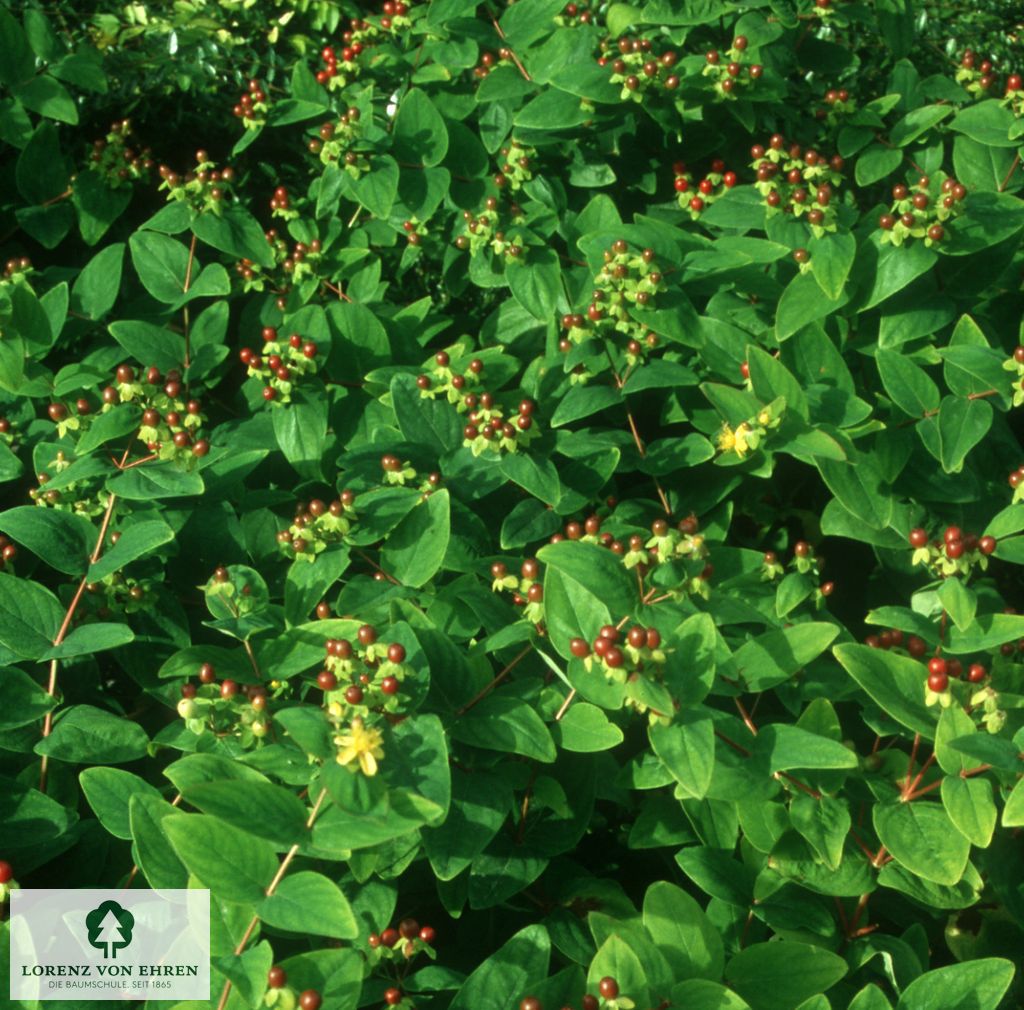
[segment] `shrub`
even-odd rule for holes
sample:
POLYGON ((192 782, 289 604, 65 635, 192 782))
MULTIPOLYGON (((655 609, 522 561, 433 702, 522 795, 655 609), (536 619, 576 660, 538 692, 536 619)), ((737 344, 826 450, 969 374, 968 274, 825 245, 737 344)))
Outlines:
POLYGON ((215 905, 213 1007, 345 1010, 381 1004, 422 1010, 968 1008, 1020 1005, 1012 977, 1022 944, 1024 694, 1024 468, 1021 464, 1024 89, 1014 67, 988 58, 1020 47, 1009 5, 988 4, 959 19, 940 4, 694 0, 589 5, 585 0, 388 0, 370 13, 345 0, 183 4, 0 5, 3 277, 0 281, 0 548, 0 898, 15 886, 208 886, 215 905))

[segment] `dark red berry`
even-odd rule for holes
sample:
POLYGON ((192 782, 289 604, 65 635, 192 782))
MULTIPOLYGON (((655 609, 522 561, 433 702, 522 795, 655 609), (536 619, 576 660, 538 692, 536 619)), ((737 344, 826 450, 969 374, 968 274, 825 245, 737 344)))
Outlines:
POLYGON ((322 1003, 322 996, 317 990, 309 989, 302 992, 299 998, 299 1004, 300 1010, 319 1010, 322 1003))
POLYGON ((619 986, 617 980, 611 977, 606 976, 600 980, 599 987, 599 991, 602 996, 607 999, 613 999, 617 997, 619 993, 619 986))
POLYGON ((284 969, 279 966, 273 966, 268 973, 268 986, 271 988, 282 988, 286 985, 287 979, 287 975, 284 969))

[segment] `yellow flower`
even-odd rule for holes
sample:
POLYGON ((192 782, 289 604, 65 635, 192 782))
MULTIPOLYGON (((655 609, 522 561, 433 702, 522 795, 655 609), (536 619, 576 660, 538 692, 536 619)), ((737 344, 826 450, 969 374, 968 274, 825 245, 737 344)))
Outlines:
POLYGON ((742 422, 734 431, 727 423, 723 425, 722 429, 717 437, 717 445, 721 452, 735 451, 738 456, 742 457, 751 449, 747 439, 751 432, 751 428, 747 422, 742 422))
POLYGON ((347 766, 357 762, 361 771, 368 776, 374 776, 378 769, 377 760, 383 757, 382 734, 378 729, 365 727, 361 718, 354 718, 350 725, 350 733, 337 735, 333 740, 339 748, 336 759, 338 763, 347 766))

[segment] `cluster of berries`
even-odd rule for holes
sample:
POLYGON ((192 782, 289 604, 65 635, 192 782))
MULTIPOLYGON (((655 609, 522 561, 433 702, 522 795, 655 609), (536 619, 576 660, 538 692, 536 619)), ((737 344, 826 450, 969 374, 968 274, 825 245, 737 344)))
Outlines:
MULTIPOLYGON (((606 976, 599 981, 598 989, 601 999, 591 994, 586 994, 582 997, 581 1010, 599 1010, 603 1007, 609 1010, 631 1010, 636 1005, 633 1001, 620 995, 619 983, 614 977, 606 976)), ((536 996, 527 996, 519 1003, 519 1010, 544 1010, 541 1002, 536 996)), ((574 1010, 574 1007, 566 1006, 560 1010, 574 1010)))
POLYGON ((264 400, 273 406, 281 406, 290 402, 293 389, 302 378, 316 373, 318 348, 315 342, 303 339, 300 334, 292 333, 286 342, 279 341, 276 328, 267 326, 262 329, 263 351, 259 355, 246 346, 239 353, 240 360, 247 368, 247 376, 259 378, 264 384, 262 395, 264 400))
POLYGON ((991 536, 979 536, 974 533, 964 533, 957 525, 946 526, 941 539, 930 539, 926 530, 918 527, 911 530, 908 537, 909 543, 914 549, 912 564, 924 564, 940 577, 945 578, 955 575, 968 576, 975 564, 983 571, 987 568, 988 558, 997 548, 997 540, 991 536))
MULTIPOLYGON (((809 543, 803 540, 795 542, 790 565, 800 574, 814 576, 817 580, 825 563, 824 558, 818 557, 809 543)), ((772 581, 785 574, 785 568, 775 551, 766 551, 763 557, 761 577, 762 581, 772 581)), ((835 589, 833 581, 820 582, 813 594, 815 602, 819 605, 824 598, 831 596, 835 589)))
MULTIPOLYGON (((436 937, 436 930, 428 925, 421 926, 414 918, 405 918, 400 921, 396 927, 390 926, 377 933, 371 933, 367 939, 367 944, 371 951, 371 964, 378 965, 384 961, 396 960, 400 957, 406 961, 425 951, 433 957, 433 947, 436 937)), ((390 1001, 386 1000, 391 1005, 396 1005, 390 1001)))
MULTIPOLYGON (((939 705, 945 709, 953 703, 953 693, 951 689, 951 679, 959 679, 964 673, 963 665, 958 659, 949 659, 937 654, 927 662, 927 675, 924 684, 926 706, 939 705)), ((997 733, 1006 722, 1006 712, 999 708, 999 695, 989 684, 979 689, 972 691, 968 703, 971 708, 982 707, 982 722, 990 733, 997 733)), ((982 684, 988 677, 988 670, 981 663, 972 663, 963 678, 969 684, 982 684)))
POLYGON ((743 55, 748 47, 748 39, 741 35, 735 38, 724 59, 719 50, 711 50, 706 53, 703 75, 712 81, 714 91, 720 98, 733 99, 738 97, 741 90, 748 87, 763 75, 763 67, 759 64, 753 63, 746 66, 742 63, 743 55))
MULTIPOLYGON (((1017 345, 1011 357, 1004 361, 1003 366, 1005 370, 1013 373, 1012 388, 1013 406, 1017 407, 1024 403, 1024 345, 1017 345)), ((1014 480, 1014 475, 1010 474, 1010 483, 1015 489, 1020 486, 1021 478, 1014 480)), ((1014 473, 1020 473, 1024 479, 1024 464, 1014 473)), ((1013 501, 1017 500, 1016 493, 1013 501)))
POLYGON ((639 39, 623 37, 617 41, 618 56, 602 54, 598 59, 599 66, 611 66, 612 72, 610 78, 611 84, 621 84, 620 99, 641 102, 648 91, 674 91, 680 86, 680 78, 673 72, 679 55, 673 50, 668 50, 658 56, 653 55, 651 41, 646 38, 639 39))
POLYGON ((473 76, 478 80, 482 80, 488 76, 491 71, 499 61, 512 61, 512 50, 506 47, 501 47, 496 55, 488 50, 481 53, 479 62, 473 69, 473 76))
POLYGON ((927 644, 917 635, 905 635, 903 631, 898 629, 887 629, 877 634, 869 634, 864 640, 864 644, 870 647, 884 650, 896 649, 916 659, 923 658, 927 650, 927 644))
POLYGON ((317 498, 297 504, 292 524, 277 533, 277 540, 286 554, 297 560, 314 561, 316 556, 332 545, 343 541, 357 517, 354 505, 355 496, 351 490, 343 490, 339 497, 328 504, 317 498))
POLYGON ((236 171, 229 165, 217 170, 205 150, 201 149, 195 153, 196 167, 182 176, 165 165, 159 166, 159 175, 163 181, 158 188, 167 191, 168 200, 185 202, 196 212, 211 211, 218 215, 222 213, 226 198, 231 195, 236 171))
POLYGON ((241 119, 246 130, 253 130, 261 128, 265 123, 268 109, 267 96, 259 80, 252 79, 248 81, 247 91, 240 96, 238 103, 234 105, 233 112, 234 116, 241 119))
MULTIPOLYGON (((243 282, 243 290, 263 291, 267 285, 281 284, 270 289, 277 294, 276 305, 284 312, 292 286, 308 279, 318 279, 317 267, 322 251, 322 243, 318 237, 307 242, 297 241, 291 245, 274 229, 269 229, 264 235, 271 249, 276 269, 283 275, 279 281, 251 259, 244 258, 237 262, 235 268, 243 282)), ((287 190, 283 187, 278 187, 271 201, 275 216, 290 218, 298 216, 298 211, 291 211, 287 190)))
POLYGON ((356 179, 369 170, 370 164, 365 154, 357 152, 354 148, 361 136, 361 111, 353 105, 340 115, 337 122, 329 121, 324 123, 318 128, 317 135, 308 141, 308 150, 317 156, 324 165, 337 164, 343 167, 348 175, 356 179))
POLYGON ((816 118, 823 121, 829 126, 834 127, 840 124, 844 117, 855 111, 856 106, 847 89, 828 89, 822 97, 823 104, 815 110, 816 118))
POLYGON ((841 184, 844 161, 837 153, 829 159, 812 148, 804 150, 797 144, 787 145, 783 135, 775 134, 770 138, 767 146, 758 144, 751 148, 752 167, 756 176, 755 186, 764 198, 770 212, 790 213, 797 217, 805 216, 814 236, 819 237, 836 229, 835 189, 841 184))
MULTIPOLYGON (((1024 498, 1024 464, 1021 464, 1019 467, 1008 475, 1008 482, 1010 486, 1014 491, 1013 502, 1014 504, 1024 498)), ((1015 401, 1020 388, 1019 382, 1014 391, 1015 401)), ((1024 402, 1024 396, 1022 396, 1020 401, 1024 402)))
POLYGON ((401 682, 412 671, 405 665, 406 649, 399 643, 384 644, 379 642, 376 628, 371 625, 363 625, 357 630, 357 649, 349 639, 328 639, 325 644, 324 667, 317 676, 316 684, 324 693, 329 708, 337 707, 332 714, 339 716, 344 713, 342 705, 363 709, 361 715, 371 711, 394 710, 401 682))
POLYGON ((177 705, 178 715, 184 720, 188 730, 198 736, 210 731, 219 737, 234 736, 245 747, 251 746, 266 736, 270 730, 270 715, 267 709, 268 698, 266 688, 260 685, 240 685, 228 677, 218 683, 214 664, 204 661, 198 671, 198 686, 188 681, 181 688, 181 699, 177 705))
POLYGON ((942 241, 945 236, 945 224, 959 213, 967 193, 966 188, 954 179, 946 178, 935 193, 929 191, 935 189, 929 177, 921 176, 914 191, 904 184, 896 184, 892 190, 893 203, 891 209, 879 218, 879 226, 883 233, 882 242, 900 246, 910 238, 923 239, 927 247, 942 241))
POLYGON ((21 257, 19 258, 12 258, 5 262, 3 275, 0 278, 0 283, 10 282, 17 283, 23 281, 26 277, 33 269, 31 260, 27 257, 21 257))
MULTIPOLYGON (((99 620, 108 620, 113 614, 131 614, 140 611, 152 611, 156 605, 157 599, 153 582, 147 579, 139 579, 116 571, 98 581, 86 583, 86 600, 90 601, 87 610, 99 620)), ((90 615, 80 607, 76 612, 74 620, 85 622, 90 615)), ((117 543, 122 533, 114 531, 110 538, 112 545, 117 543)))
MULTIPOLYGON (((963 53, 955 78, 957 82, 962 84, 968 92, 977 97, 982 97, 988 94, 996 82, 994 63, 988 59, 978 60, 977 56, 970 48, 963 53)), ((1011 73, 1007 78, 1004 93, 1004 97, 1012 101, 1022 97, 1022 79, 1019 73, 1011 73)))
POLYGON ((492 179, 499 189, 506 189, 512 192, 519 190, 523 184, 534 177, 531 168, 536 152, 534 148, 524 145, 515 140, 511 140, 509 144, 500 149, 500 154, 503 160, 499 170, 492 179))
POLYGON ((350 45, 345 45, 339 52, 331 45, 324 46, 320 53, 323 66, 316 71, 315 78, 319 84, 327 86, 329 90, 344 87, 354 74, 357 69, 356 59, 363 52, 363 42, 356 42, 350 45), (341 69, 339 73, 339 57, 340 56, 341 69))
POLYGON ((79 479, 71 479, 61 474, 72 465, 64 450, 57 450, 55 456, 47 465, 47 469, 36 473, 38 487, 28 490, 28 496, 35 504, 63 511, 73 511, 88 518, 102 514, 106 507, 102 495, 103 480, 100 476, 83 477, 79 479), (47 486, 52 483, 58 486, 47 486))
POLYGON ((689 211, 691 218, 696 220, 704 210, 736 185, 738 180, 735 172, 726 170, 724 161, 717 159, 711 163, 710 171, 697 183, 684 162, 675 162, 673 166, 674 179, 673 184, 680 208, 689 211))
POLYGON ((524 608, 524 618, 536 626, 541 626, 544 618, 543 589, 540 565, 536 559, 528 558, 522 563, 519 576, 509 573, 506 564, 502 562, 496 562, 491 565, 492 591, 496 592, 511 591, 513 605, 524 608))
POLYGON ((560 15, 556 16, 555 23, 562 27, 576 27, 580 25, 593 23, 594 12, 588 9, 586 0, 580 0, 580 2, 571 2, 567 4, 560 15))
POLYGON ((129 118, 113 122, 105 138, 94 141, 89 157, 90 167, 103 178, 109 187, 116 189, 134 180, 146 180, 154 165, 151 155, 151 149, 147 147, 137 152, 129 143, 133 127, 129 118))
POLYGON ((323 1001, 320 992, 314 989, 307 989, 298 994, 287 985, 287 974, 283 967, 275 965, 269 970, 267 979, 268 989, 264 998, 264 1006, 281 1010, 320 1010, 323 1001))
POLYGON ((511 230, 525 222, 521 207, 513 202, 508 205, 506 218, 503 223, 499 202, 495 197, 487 197, 483 211, 478 214, 468 211, 462 211, 467 233, 456 235, 454 243, 459 250, 468 250, 473 257, 483 248, 489 245, 496 256, 503 256, 508 260, 517 260, 523 255, 524 249, 520 236, 511 230))
POLYGON ((517 415, 505 416, 503 409, 488 391, 478 395, 474 393, 468 394, 462 401, 468 409, 465 426, 463 432, 464 446, 470 448, 475 457, 486 451, 515 453, 521 445, 527 444, 537 433, 534 427, 534 401, 527 399, 520 401, 517 415))
POLYGON ((654 251, 648 248, 638 255, 630 252, 628 244, 624 239, 617 239, 603 255, 603 264, 596 277, 585 320, 578 314, 563 317, 563 326, 567 331, 567 341, 577 345, 595 333, 601 334, 613 329, 629 337, 628 353, 636 357, 642 355, 645 346, 656 346, 656 338, 652 341, 645 325, 632 318, 631 308, 646 309, 653 308, 654 295, 664 287, 663 276, 656 263, 654 251))

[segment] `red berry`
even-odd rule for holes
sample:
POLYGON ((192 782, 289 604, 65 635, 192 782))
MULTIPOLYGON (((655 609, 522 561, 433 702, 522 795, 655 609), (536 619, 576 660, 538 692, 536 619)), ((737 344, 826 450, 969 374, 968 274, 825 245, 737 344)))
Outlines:
POLYGON ((949 678, 947 674, 943 673, 933 673, 929 675, 927 682, 929 689, 937 693, 944 692, 948 687, 949 678))
POLYGON ((912 547, 919 548, 925 546, 928 541, 927 532, 922 528, 915 528, 911 530, 908 539, 912 547))
POLYGON ((13 877, 13 869, 10 863, 0 859, 0 884, 7 884, 13 877))
POLYGON ((619 993, 619 986, 617 980, 611 977, 605 977, 600 980, 599 987, 599 991, 602 996, 607 999, 613 999, 617 997, 619 993))
POLYGON ((907 650, 910 655, 915 658, 922 658, 926 650, 926 644, 922 639, 916 636, 912 636, 908 639, 907 646, 907 650))
POLYGON ((983 536, 978 543, 978 549, 986 556, 991 555, 995 550, 997 546, 997 542, 995 538, 991 536, 983 536))
POLYGON ((220 689, 221 697, 225 699, 229 699, 235 696, 238 691, 238 686, 236 682, 226 678, 222 683, 220 689))
POLYGON ((404 662, 406 655, 406 650, 400 643, 391 643, 388 648, 387 657, 390 662, 398 664, 404 662))
POLYGON ((382 679, 381 684, 381 690, 384 694, 389 695, 397 694, 399 687, 399 682, 394 676, 387 676, 382 679))
POLYGON ((287 979, 287 975, 284 969, 279 966, 273 966, 268 973, 268 986, 271 988, 282 988, 286 985, 287 979))
POLYGON ((436 932, 433 927, 426 925, 421 928, 419 932, 419 939, 428 944, 433 944, 436 936, 436 932))
POLYGON ((322 670, 317 677, 317 685, 324 691, 330 691, 335 689, 338 683, 336 675, 332 672, 328 670, 322 670))
POLYGON ((402 992, 397 988, 393 987, 386 990, 384 994, 385 1003, 390 1006, 398 1005, 402 999, 402 992))
POLYGON ((948 526, 944 533, 944 540, 947 544, 951 542, 961 540, 963 536, 961 529, 956 526, 948 526))
POLYGON ((302 992, 299 998, 299 1004, 300 1010, 319 1010, 322 1003, 322 996, 317 990, 309 989, 302 992))
POLYGON ((969 666, 967 677, 968 681, 972 683, 978 683, 984 680, 987 673, 986 668, 981 664, 976 663, 969 666))
POLYGON ((380 934, 381 943, 387 947, 392 948, 398 943, 400 936, 397 930, 391 927, 389 927, 380 934))
POLYGON ((702 198, 695 196, 689 202, 690 209, 696 212, 702 211, 704 207, 704 201, 702 198))
POLYGON ((363 691, 359 686, 353 685, 346 689, 344 696, 345 700, 348 704, 355 705, 361 704, 363 699, 363 691))
POLYGON ((937 656, 929 660, 928 665, 928 670, 930 674, 943 674, 947 673, 947 663, 944 658, 937 656))
POLYGON ((572 655, 578 658, 584 658, 589 655, 590 649, 586 641, 581 638, 573 638, 570 642, 570 651, 572 655))

